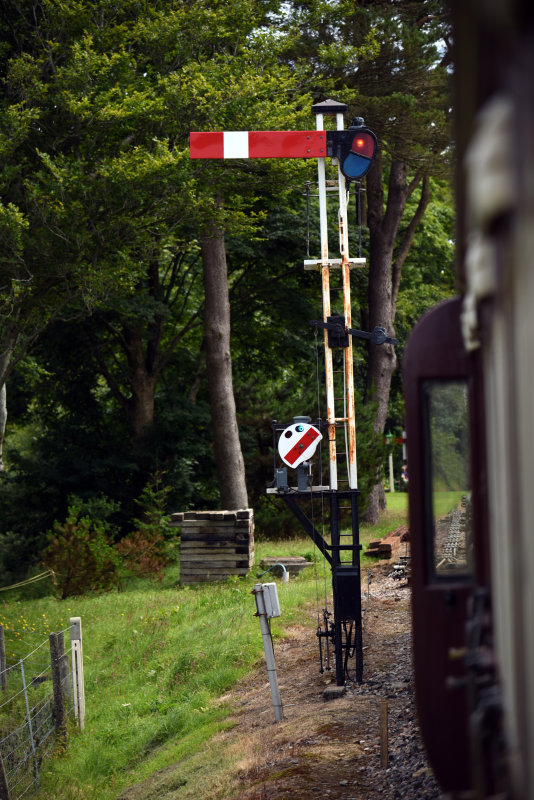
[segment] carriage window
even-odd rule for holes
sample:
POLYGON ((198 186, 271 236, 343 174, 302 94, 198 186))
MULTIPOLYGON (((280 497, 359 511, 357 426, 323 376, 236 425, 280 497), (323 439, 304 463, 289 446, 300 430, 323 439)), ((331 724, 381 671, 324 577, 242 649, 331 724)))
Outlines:
POLYGON ((465 578, 473 572, 471 509, 471 495, 469 461, 469 427, 467 381, 452 381, 426 381, 423 385, 424 407, 426 411, 427 440, 427 535, 431 537, 430 560, 430 574, 433 579, 465 578))

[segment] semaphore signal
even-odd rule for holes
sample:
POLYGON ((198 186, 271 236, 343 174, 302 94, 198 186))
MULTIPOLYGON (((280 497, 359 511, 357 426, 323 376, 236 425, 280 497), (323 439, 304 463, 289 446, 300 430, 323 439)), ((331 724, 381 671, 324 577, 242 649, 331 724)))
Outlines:
POLYGON ((375 134, 363 125, 363 118, 355 118, 353 126, 345 130, 326 131, 322 130, 298 131, 236 131, 190 132, 190 157, 194 159, 300 158, 322 158, 329 156, 338 159, 342 173, 347 180, 358 180, 366 174, 376 156, 377 142, 375 134))
POLYGON ((327 100, 311 106, 316 118, 316 130, 296 131, 228 131, 190 132, 190 158, 195 159, 315 158, 318 162, 318 186, 320 241, 320 258, 304 261, 305 268, 317 269, 321 274, 324 319, 311 323, 323 332, 327 419, 312 425, 309 416, 296 416, 290 424, 273 423, 273 444, 284 466, 275 468, 274 479, 267 492, 278 496, 294 514, 331 566, 334 603, 333 619, 325 607, 323 614, 324 624, 317 629, 322 672, 323 660, 330 670, 329 642, 334 643, 337 685, 342 685, 349 672, 348 661, 355 657, 355 679, 362 682, 363 661, 359 550, 358 477, 357 467, 352 337, 367 339, 373 344, 390 346, 396 343, 379 325, 371 333, 354 329, 351 322, 350 269, 365 264, 365 258, 350 258, 347 209, 350 182, 354 184, 359 198, 361 180, 369 170, 376 156, 377 138, 358 116, 348 130, 344 128, 345 104, 327 100), (328 157, 337 165, 339 251, 341 258, 331 258, 329 251, 327 215, 327 189, 325 163, 328 157), (313 496, 321 500, 321 507, 329 506, 330 541, 326 540, 297 501, 304 500, 313 503, 313 496), (340 270, 341 294, 334 297, 340 307, 335 314, 331 307, 330 273, 332 269, 340 270), (329 483, 323 486, 321 448, 323 437, 328 450, 329 483), (314 486, 311 460, 318 448, 319 484, 314 486), (323 130, 324 114, 336 116, 336 130, 323 130), (343 529, 341 521, 342 510, 350 516, 350 534, 343 529), (297 472, 297 486, 288 485, 288 468, 297 472), (343 368, 334 370, 333 354, 335 350, 343 368), (336 395, 333 384, 341 382, 336 373, 344 375, 336 395), (336 413, 336 401, 343 400, 343 409, 336 413), (338 462, 346 468, 338 479, 338 462), (344 433, 345 447, 338 439, 338 432, 344 433), (339 482, 346 484, 346 488, 339 489, 339 482))

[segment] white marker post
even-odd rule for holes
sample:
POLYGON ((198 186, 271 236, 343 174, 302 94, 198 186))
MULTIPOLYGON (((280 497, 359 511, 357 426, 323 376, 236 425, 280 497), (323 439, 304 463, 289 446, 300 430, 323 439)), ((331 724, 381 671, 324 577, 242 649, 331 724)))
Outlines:
POLYGON ((74 617, 70 619, 70 636, 72 652, 71 657, 74 711, 80 730, 84 730, 85 718, 85 698, 84 685, 83 662, 82 633, 81 617, 74 617))
POLYGON ((253 591, 255 598, 257 611, 260 621, 260 625, 263 641, 274 714, 276 723, 283 719, 283 709, 279 691, 269 620, 273 616, 280 616, 280 611, 275 582, 267 584, 255 584, 253 591))

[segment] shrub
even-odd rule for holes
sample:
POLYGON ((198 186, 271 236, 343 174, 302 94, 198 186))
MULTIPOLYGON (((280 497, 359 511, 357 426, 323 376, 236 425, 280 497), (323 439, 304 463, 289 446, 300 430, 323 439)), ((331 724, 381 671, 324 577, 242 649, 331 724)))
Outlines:
POLYGON ((135 502, 140 511, 140 517, 134 521, 138 530, 145 533, 148 538, 152 536, 161 534, 165 540, 175 536, 174 528, 170 524, 170 518, 166 511, 167 499, 172 487, 163 485, 162 481, 165 474, 161 471, 157 471, 147 483, 139 497, 135 502))
POLYGON ((163 473, 159 470, 149 481, 135 502, 140 511, 139 518, 134 520, 136 527, 133 533, 122 540, 117 546, 117 551, 121 557, 126 571, 138 577, 148 578, 152 577, 162 580, 164 576, 163 569, 172 559, 172 548, 176 540, 176 531, 170 524, 170 519, 165 510, 167 498, 170 492, 170 487, 162 485, 163 473))
POLYGON ((55 522, 52 530, 47 535, 47 546, 42 555, 43 564, 54 572, 53 582, 56 594, 63 599, 70 596, 98 590, 108 590, 118 585, 119 575, 120 556, 111 543, 109 537, 112 527, 105 518, 116 509, 115 504, 104 499, 97 505, 91 504, 95 514, 93 518, 85 513, 88 507, 78 498, 71 498, 65 523, 55 522))
POLYGON ((164 579, 164 567, 170 562, 166 550, 166 543, 162 533, 153 531, 150 535, 143 531, 138 530, 122 540, 116 547, 117 551, 121 558, 123 566, 127 571, 138 577, 164 579))
POLYGON ((281 499, 268 495, 260 498, 255 511, 255 537, 259 540, 272 540, 276 541, 302 537, 303 530, 300 524, 291 511, 286 507, 281 499))

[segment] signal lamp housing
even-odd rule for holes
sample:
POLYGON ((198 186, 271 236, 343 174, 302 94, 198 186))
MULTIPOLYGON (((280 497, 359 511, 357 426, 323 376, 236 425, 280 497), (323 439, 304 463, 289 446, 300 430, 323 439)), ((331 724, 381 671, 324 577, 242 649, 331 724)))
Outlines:
POLYGON ((377 147, 377 138, 371 130, 363 125, 363 120, 359 118, 354 121, 362 123, 354 125, 345 130, 337 131, 327 131, 327 155, 338 159, 341 171, 348 181, 354 181, 359 180, 365 176, 372 164, 376 155, 377 147))

